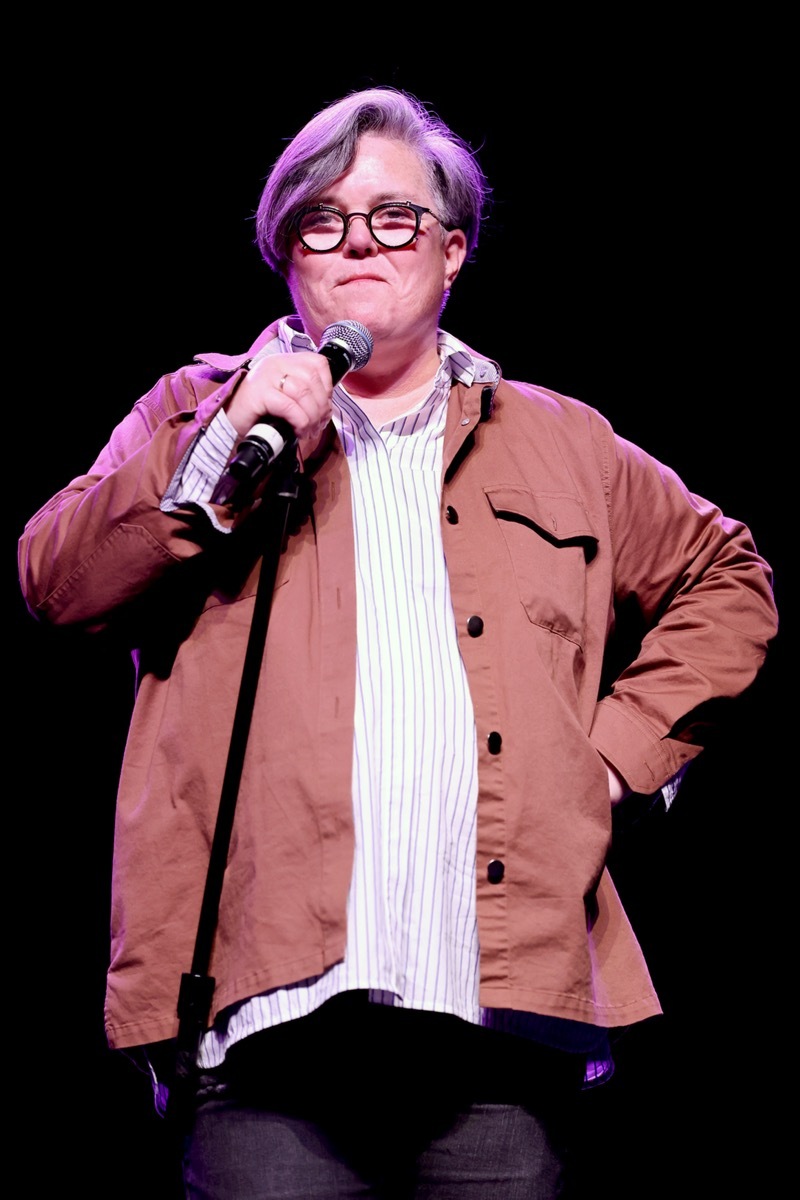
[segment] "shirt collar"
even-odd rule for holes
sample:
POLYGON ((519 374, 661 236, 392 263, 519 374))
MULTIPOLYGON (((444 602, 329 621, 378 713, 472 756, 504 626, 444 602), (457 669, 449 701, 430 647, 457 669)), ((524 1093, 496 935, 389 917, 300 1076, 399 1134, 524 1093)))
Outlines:
MULTIPOLYGON (((435 381, 438 386, 444 371, 448 380, 469 386, 476 382, 495 387, 500 376, 497 364, 478 356, 455 337, 442 329, 438 329, 438 350, 441 366, 435 381)), ((278 325, 278 343, 275 347, 275 352, 282 352, 317 349, 313 341, 303 329, 298 316, 294 315, 282 319, 278 325)))

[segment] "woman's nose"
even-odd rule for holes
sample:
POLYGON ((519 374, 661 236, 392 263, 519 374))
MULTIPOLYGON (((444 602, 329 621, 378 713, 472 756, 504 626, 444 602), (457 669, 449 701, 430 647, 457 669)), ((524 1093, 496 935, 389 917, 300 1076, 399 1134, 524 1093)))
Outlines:
POLYGON ((376 253, 378 248, 370 232, 366 214, 357 213, 349 216, 348 227, 343 248, 350 253, 363 254, 376 253))

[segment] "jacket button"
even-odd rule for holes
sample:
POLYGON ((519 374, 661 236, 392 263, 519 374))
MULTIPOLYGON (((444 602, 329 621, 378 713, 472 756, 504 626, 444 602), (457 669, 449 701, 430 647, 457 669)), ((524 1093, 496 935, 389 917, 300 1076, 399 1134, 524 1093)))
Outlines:
POLYGON ((489 752, 494 755, 499 754, 502 744, 502 738, 498 731, 493 731, 488 735, 487 742, 489 752))
POLYGON ((456 509, 451 506, 447 506, 445 514, 448 523, 453 524, 457 524, 459 520, 459 517, 456 509))
POLYGON ((489 862, 487 869, 487 878, 489 883, 494 884, 499 884, 503 879, 505 870, 504 863, 500 860, 493 860, 489 862))
POLYGON ((476 615, 472 615, 468 620, 467 625, 468 634, 472 637, 478 637, 482 634, 484 626, 483 619, 476 615))

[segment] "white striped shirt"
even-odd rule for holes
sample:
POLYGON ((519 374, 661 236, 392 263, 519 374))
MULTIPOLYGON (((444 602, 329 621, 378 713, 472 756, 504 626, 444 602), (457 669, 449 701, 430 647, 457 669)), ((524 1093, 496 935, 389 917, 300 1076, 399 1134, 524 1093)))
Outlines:
MULTIPOLYGON (((320 976, 249 999, 228 1011, 225 1020, 202 1039, 201 1066, 218 1065, 230 1044, 255 1031, 309 1013, 334 994, 349 989, 367 989, 375 1001, 452 1014, 479 1022, 477 925, 474 872, 477 801, 477 749, 472 704, 457 639, 441 537, 439 504, 444 428, 454 363, 471 374, 474 365, 443 335, 441 365, 429 396, 410 412, 377 429, 341 383, 334 391, 334 422, 348 460, 353 508, 357 599, 357 669, 353 764, 355 857, 348 904, 346 958, 320 976)), ((293 339, 297 348, 310 349, 306 340, 293 339)))

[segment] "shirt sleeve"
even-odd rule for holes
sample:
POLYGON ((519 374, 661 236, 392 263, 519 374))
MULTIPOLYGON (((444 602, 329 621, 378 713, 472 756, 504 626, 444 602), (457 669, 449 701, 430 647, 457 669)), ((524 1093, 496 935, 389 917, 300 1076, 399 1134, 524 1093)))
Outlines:
POLYGON ((660 796, 663 801, 665 809, 669 810, 678 793, 680 787, 686 772, 690 764, 686 762, 676 773, 673 777, 664 784, 660 790, 660 796))
POLYGON ((171 505, 175 507, 208 502, 235 446, 238 436, 224 411, 220 409, 202 435, 196 439, 172 480, 166 493, 170 498, 171 505))
POLYGON ((161 512, 172 513, 180 509, 194 508, 204 512, 215 529, 223 533, 230 533, 230 527, 222 525, 211 502, 212 495, 238 439, 238 434, 221 408, 213 418, 206 429, 199 433, 185 455, 168 486, 160 505, 161 512))

